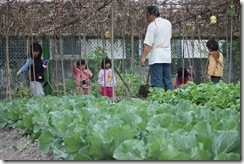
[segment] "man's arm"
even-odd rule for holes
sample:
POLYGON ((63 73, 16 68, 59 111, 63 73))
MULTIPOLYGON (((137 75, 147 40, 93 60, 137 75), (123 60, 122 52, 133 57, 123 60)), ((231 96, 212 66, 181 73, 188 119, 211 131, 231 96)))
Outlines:
POLYGON ((140 63, 140 64, 143 68, 145 65, 145 61, 147 56, 151 49, 151 46, 150 46, 146 44, 144 44, 144 49, 142 57, 140 63))

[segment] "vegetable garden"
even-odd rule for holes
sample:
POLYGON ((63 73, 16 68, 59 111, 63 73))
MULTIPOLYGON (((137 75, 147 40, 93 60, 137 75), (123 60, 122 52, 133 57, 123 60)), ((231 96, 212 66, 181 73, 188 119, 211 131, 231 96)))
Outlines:
POLYGON ((42 151, 52 150, 55 159, 66 160, 240 160, 241 145, 240 136, 240 83, 234 84, 229 84, 221 82, 213 86, 211 83, 203 83, 198 85, 191 83, 174 90, 165 92, 161 90, 150 89, 149 97, 145 100, 134 98, 127 100, 124 99, 117 103, 113 103, 108 99, 103 97, 85 96, 65 96, 59 97, 51 96, 26 98, 16 99, 11 102, 1 102, 0 127, 9 126, 13 128, 20 127, 26 132, 22 134, 29 135, 34 140, 38 140, 42 151))

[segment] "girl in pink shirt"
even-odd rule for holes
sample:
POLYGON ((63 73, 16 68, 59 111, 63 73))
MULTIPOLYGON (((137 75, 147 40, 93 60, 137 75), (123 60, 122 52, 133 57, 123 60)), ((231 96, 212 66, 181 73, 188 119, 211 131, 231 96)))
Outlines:
POLYGON ((76 81, 78 88, 79 93, 83 95, 90 95, 91 93, 91 81, 90 81, 93 75, 91 71, 88 68, 87 70, 87 65, 84 59, 80 59, 82 60, 77 60, 76 62, 72 61, 73 69, 73 71, 76 77, 76 81))

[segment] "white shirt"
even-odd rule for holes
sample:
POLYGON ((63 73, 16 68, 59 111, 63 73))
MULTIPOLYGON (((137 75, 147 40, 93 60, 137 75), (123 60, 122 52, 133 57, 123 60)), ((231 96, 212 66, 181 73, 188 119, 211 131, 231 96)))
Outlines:
POLYGON ((151 46, 151 49, 147 57, 150 65, 157 63, 171 63, 171 48, 172 28, 172 24, 167 20, 160 17, 157 17, 156 19, 149 24, 147 30, 146 35, 144 40, 144 44, 151 46))
POLYGON ((116 77, 113 73, 111 69, 102 69, 99 71, 98 80, 98 84, 102 86, 111 87, 116 86, 116 77))

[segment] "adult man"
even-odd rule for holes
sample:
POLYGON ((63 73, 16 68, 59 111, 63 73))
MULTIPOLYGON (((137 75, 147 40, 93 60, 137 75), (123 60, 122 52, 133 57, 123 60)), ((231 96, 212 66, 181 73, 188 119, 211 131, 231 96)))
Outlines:
POLYGON ((172 26, 171 22, 167 20, 160 17, 160 14, 157 7, 155 6, 149 6, 145 9, 147 9, 146 18, 147 16, 147 21, 150 22, 147 29, 146 35, 144 41, 144 50, 140 63, 141 66, 144 67, 146 58, 148 58, 148 60, 150 68, 151 80, 150 78, 151 86, 154 87, 158 87, 163 88, 166 90, 173 90, 173 86, 171 78, 171 44, 172 30, 172 26))

